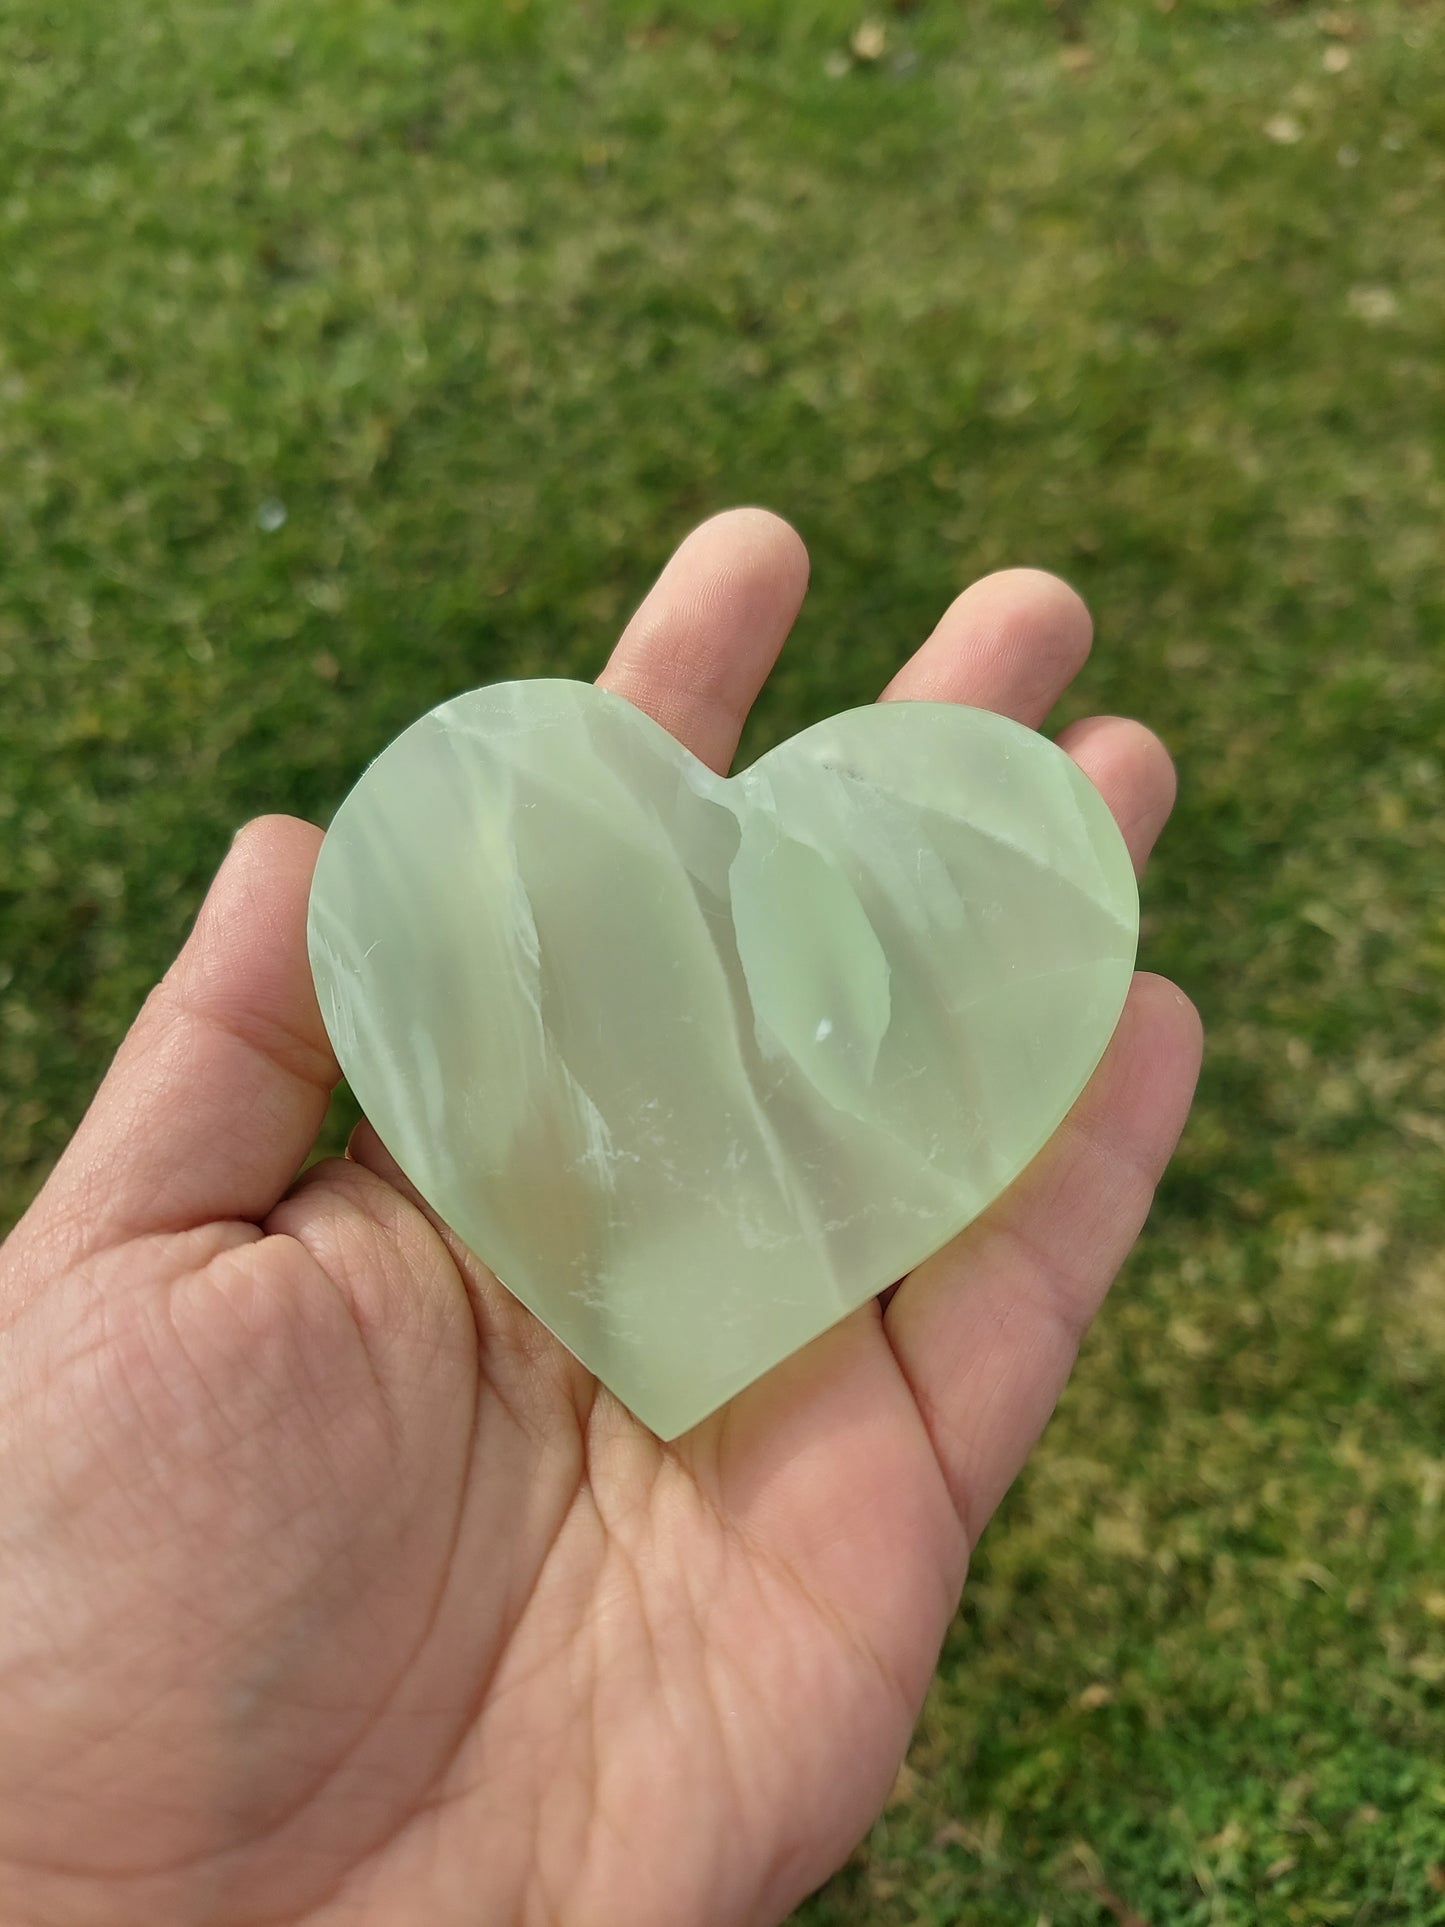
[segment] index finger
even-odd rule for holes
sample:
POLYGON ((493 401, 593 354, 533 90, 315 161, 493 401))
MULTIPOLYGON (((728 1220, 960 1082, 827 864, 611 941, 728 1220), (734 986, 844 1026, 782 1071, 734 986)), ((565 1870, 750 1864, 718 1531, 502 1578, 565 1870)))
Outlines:
POLYGON ((598 682, 652 716, 705 763, 722 774, 729 768, 744 722, 795 620, 808 583, 808 555, 797 533, 782 519, 759 508, 730 510, 704 523, 683 541, 626 628, 598 682))

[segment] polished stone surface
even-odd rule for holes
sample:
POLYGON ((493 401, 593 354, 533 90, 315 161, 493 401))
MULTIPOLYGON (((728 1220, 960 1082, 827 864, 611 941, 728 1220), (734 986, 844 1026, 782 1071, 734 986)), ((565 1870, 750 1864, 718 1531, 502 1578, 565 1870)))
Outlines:
POLYGON ((717 777, 628 702, 586 684, 543 680, 484 688, 438 707, 386 748, 342 805, 322 847, 311 898, 309 947, 323 1014, 348 1080, 386 1145, 434 1208, 511 1290, 660 1436, 672 1437, 944 1244, 1004 1189, 1049 1138, 1099 1060, 1121 1011, 1135 955, 1139 903, 1127 849, 1102 799, 1062 751, 1011 720, 950 704, 892 703, 842 714, 800 734, 731 780, 717 777))

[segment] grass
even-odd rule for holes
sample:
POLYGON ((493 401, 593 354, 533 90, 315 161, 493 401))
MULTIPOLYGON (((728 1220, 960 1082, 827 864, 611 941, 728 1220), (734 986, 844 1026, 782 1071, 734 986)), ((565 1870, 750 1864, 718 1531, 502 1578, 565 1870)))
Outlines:
POLYGON ((716 506, 760 499, 796 521, 815 557, 811 604, 749 735, 752 750, 872 693, 966 579, 1011 560, 1058 568, 1091 598, 1100 642, 1072 707, 1144 714, 1178 755, 1182 804, 1146 891, 1145 962, 1177 975, 1204 1009, 1212 1042, 1198 1110, 1150 1226, 1041 1451, 985 1542, 908 1767, 871 1837, 801 1922, 1058 1927, 1445 1922, 1445 1202, 1445 626, 1439 558, 1445 495, 1445 14, 1438 5, 987 0, 883 9, 878 58, 842 4, 652 6, 541 0, 470 9, 429 1, 9 3, 0 12, 0 1221, 24 1208, 240 821, 263 808, 326 817, 371 753, 443 695, 495 676, 590 672, 677 536, 716 506))

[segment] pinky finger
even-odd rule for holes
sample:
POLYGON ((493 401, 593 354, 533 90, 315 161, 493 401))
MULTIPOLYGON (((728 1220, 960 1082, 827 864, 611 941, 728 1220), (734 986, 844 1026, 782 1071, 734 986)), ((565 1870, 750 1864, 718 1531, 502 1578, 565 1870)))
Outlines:
POLYGON ((1113 1041, 1095 1077, 1047 1147, 983 1217, 901 1284, 887 1311, 884 1329, 928 1431, 970 1544, 975 1542, 1042 1430, 1071 1370, 1079 1343, 1145 1221, 1156 1185, 1185 1122, 1199 1067, 1202 1040, 1198 1016, 1183 994, 1161 977, 1137 976, 1113 1041))

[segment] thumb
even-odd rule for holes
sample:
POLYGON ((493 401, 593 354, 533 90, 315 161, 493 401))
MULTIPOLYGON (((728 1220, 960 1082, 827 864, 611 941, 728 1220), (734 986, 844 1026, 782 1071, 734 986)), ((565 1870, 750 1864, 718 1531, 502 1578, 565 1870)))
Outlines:
POLYGON ((315 1140, 339 1073, 316 1002, 306 951, 306 898, 323 834, 310 824, 280 816, 258 819, 240 832, 211 886, 190 937, 132 1026, 79 1129, 16 1236, 43 1235, 50 1261, 71 1262, 140 1234, 186 1230, 217 1220, 260 1221, 291 1183, 315 1140))

